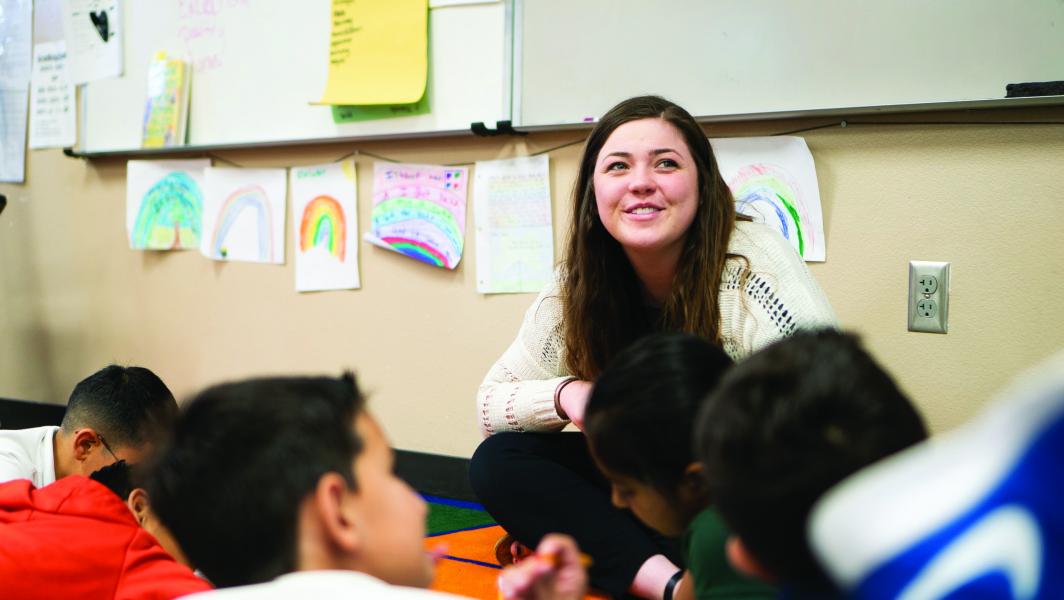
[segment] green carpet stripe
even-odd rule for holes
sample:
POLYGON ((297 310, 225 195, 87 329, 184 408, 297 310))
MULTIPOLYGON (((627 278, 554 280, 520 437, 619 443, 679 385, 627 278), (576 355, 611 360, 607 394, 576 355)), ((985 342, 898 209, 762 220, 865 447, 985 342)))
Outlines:
POLYGON ((430 502, 427 528, 428 536, 443 532, 466 529, 495 524, 494 520, 486 512, 465 508, 451 506, 430 502))

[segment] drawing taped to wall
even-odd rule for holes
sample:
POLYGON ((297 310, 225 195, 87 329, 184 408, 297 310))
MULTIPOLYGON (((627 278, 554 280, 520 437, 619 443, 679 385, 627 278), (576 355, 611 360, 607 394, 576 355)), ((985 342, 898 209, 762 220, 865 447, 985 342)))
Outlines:
POLYGON ((142 250, 178 250, 199 248, 202 229, 203 193, 204 170, 210 165, 209 159, 194 160, 127 161, 127 174, 126 223, 131 248, 142 250))
POLYGON ((352 289, 360 287, 357 250, 357 205, 355 165, 353 159, 338 163, 292 168, 290 175, 290 186, 292 197, 293 223, 296 246, 295 258, 297 291, 310 291, 352 289))
POLYGON ((775 228, 788 240, 799 254, 807 261, 825 261, 826 249, 820 196, 813 159, 804 138, 791 136, 772 137, 720 138, 711 140, 721 174, 734 195, 737 211, 775 228))
POLYGON ((431 265, 453 270, 460 262, 464 247, 468 169, 464 167, 386 163, 378 162, 374 164, 374 204, 372 214, 372 230, 363 237, 367 242, 405 255, 431 265))
POLYGON ((201 251, 205 256, 217 260, 230 260, 284 264, 284 239, 286 176, 286 169, 259 169, 207 168, 205 174, 206 191, 203 222, 204 235, 201 241, 201 251))

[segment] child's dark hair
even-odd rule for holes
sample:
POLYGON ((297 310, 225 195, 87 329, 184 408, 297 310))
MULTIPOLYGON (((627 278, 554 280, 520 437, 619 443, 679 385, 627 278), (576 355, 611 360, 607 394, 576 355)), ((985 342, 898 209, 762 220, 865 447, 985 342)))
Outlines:
POLYGON ((704 465, 709 496, 734 535, 738 536, 755 560, 784 584, 811 591, 831 591, 831 584, 813 557, 806 537, 806 523, 811 506, 829 488, 863 467, 926 438, 927 432, 919 413, 888 375, 861 346, 856 336, 831 330, 799 332, 762 350, 733 367, 706 401, 696 420, 696 455, 704 465))
POLYGON ((122 459, 93 472, 88 476, 92 479, 103 485, 118 496, 124 503, 134 488, 136 487, 133 483, 132 467, 122 459))
POLYGON ((586 408, 584 429, 595 457, 606 468, 647 483, 668 497, 673 497, 688 465, 694 460, 692 449, 693 421, 702 400, 732 363, 721 348, 697 336, 680 333, 661 333, 644 337, 619 353, 595 383, 586 408))
POLYGON ((355 489, 353 462, 364 446, 354 429, 355 418, 365 405, 352 374, 339 378, 267 378, 220 385, 204 390, 185 407, 177 422, 172 439, 149 468, 147 489, 155 514, 169 528, 190 559, 218 588, 264 582, 296 569, 297 519, 301 503, 316 487, 323 474, 337 472, 355 489))
POLYGON ((173 395, 160 378, 147 368, 132 366, 108 365, 78 383, 70 395, 62 422, 62 429, 69 434, 81 427, 92 427, 105 436, 115 446, 138 447, 165 433, 170 427, 178 412, 178 407, 173 395))

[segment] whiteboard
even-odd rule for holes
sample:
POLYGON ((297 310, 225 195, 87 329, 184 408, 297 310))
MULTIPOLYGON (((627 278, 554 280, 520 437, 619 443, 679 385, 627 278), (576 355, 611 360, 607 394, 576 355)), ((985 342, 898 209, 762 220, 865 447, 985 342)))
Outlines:
POLYGON ((518 0, 516 11, 514 121, 516 126, 545 127, 584 122, 599 116, 624 98, 649 93, 666 96, 697 116, 794 113, 863 107, 927 105, 1004 98, 1006 83, 1064 80, 1064 3, 1060 0, 605 0, 518 0))
POLYGON ((141 128, 147 88, 146 76, 149 59, 158 50, 193 63, 187 144, 201 147, 442 133, 468 131, 472 121, 492 122, 509 118, 510 69, 505 2, 435 7, 429 15, 429 113, 356 123, 334 124, 330 107, 309 105, 321 96, 327 76, 331 0, 126 0, 123 5, 125 70, 122 78, 91 82, 82 92, 80 152, 124 152, 141 147, 141 128))

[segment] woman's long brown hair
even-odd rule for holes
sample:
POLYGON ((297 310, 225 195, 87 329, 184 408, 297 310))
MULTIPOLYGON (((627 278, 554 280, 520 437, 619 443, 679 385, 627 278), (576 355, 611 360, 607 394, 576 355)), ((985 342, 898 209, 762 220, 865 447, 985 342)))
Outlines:
POLYGON ((721 177, 707 137, 692 116, 676 104, 655 95, 626 99, 606 113, 588 137, 573 194, 573 211, 561 290, 564 314, 565 363, 570 373, 584 380, 594 380, 617 353, 640 337, 656 330, 679 331, 695 334, 714 342, 720 342, 719 290, 730 236, 737 217, 731 192, 721 177), (624 123, 647 118, 660 118, 675 127, 682 135, 694 160, 698 177, 698 207, 693 221, 686 234, 671 292, 662 307, 660 322, 653 322, 646 304, 643 288, 620 244, 606 231, 598 215, 593 183, 594 170, 600 150, 615 129, 624 123))

